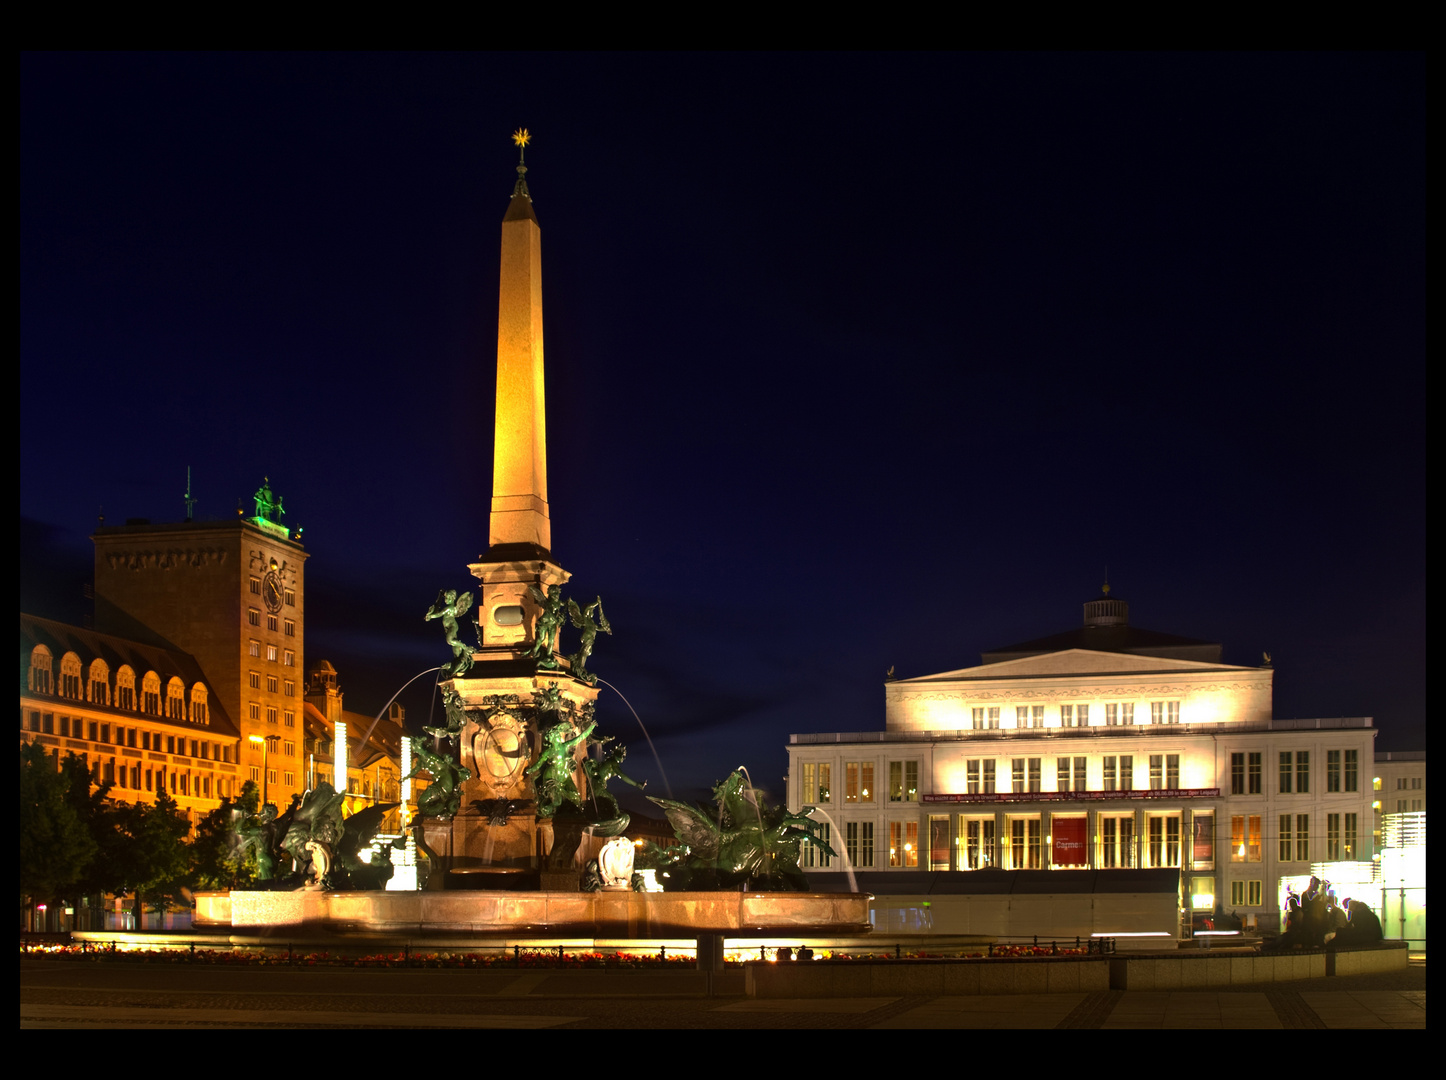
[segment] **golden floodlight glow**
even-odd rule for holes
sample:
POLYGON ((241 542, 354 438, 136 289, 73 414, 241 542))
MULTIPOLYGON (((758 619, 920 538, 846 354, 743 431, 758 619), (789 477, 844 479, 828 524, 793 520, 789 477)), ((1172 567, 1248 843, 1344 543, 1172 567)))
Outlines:
POLYGON ((265 742, 264 738, 260 736, 254 735, 249 736, 249 741, 253 743, 260 744, 265 742))
POLYGON ((531 139, 530 134, 526 128, 520 128, 510 136, 514 144, 520 148, 525 148, 529 143, 531 139))

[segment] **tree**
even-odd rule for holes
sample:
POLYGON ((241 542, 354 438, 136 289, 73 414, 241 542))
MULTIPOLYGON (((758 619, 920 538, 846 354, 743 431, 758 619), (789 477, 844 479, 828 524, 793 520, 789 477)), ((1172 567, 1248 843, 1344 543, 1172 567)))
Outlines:
POLYGON ((155 801, 124 804, 115 808, 118 836, 114 870, 117 880, 114 892, 134 892, 134 912, 137 927, 142 925, 145 900, 149 896, 154 907, 164 908, 178 899, 186 881, 192 854, 185 840, 190 830, 190 822, 163 786, 157 791, 155 801))
MULTIPOLYGON (((70 777, 57 769, 55 761, 38 743, 22 744, 20 755, 20 894, 35 901, 50 902, 65 895, 78 884, 98 854, 98 847, 85 820, 70 800, 70 777)), ((74 757, 68 754, 67 763, 74 757)))

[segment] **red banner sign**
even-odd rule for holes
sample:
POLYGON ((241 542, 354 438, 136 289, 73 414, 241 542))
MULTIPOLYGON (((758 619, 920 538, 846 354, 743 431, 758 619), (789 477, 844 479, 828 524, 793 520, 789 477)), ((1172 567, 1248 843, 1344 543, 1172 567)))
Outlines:
POLYGON ((920 796, 921 802, 930 803, 978 804, 1099 801, 1210 798, 1219 798, 1220 788, 1203 789, 1154 789, 1115 791, 1001 793, 987 794, 925 794, 920 796))
POLYGON ((1065 818, 1054 815, 1049 823, 1053 839, 1052 864, 1057 865, 1088 865, 1087 838, 1087 818, 1082 816, 1065 818))

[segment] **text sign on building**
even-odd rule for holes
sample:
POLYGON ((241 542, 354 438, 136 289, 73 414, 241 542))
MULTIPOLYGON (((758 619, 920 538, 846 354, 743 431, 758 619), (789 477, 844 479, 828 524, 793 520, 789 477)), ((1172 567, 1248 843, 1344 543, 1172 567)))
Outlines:
POLYGON ((1057 866, 1088 865, 1087 840, 1087 818, 1083 816, 1067 818, 1061 818, 1056 815, 1051 822, 1053 841, 1052 863, 1057 866))
POLYGON ((1047 792, 972 794, 924 794, 919 797, 923 803, 985 804, 1014 803, 1102 801, 1167 799, 1172 800, 1192 798, 1219 798, 1219 788, 1195 789, 1164 789, 1073 792, 1047 792))

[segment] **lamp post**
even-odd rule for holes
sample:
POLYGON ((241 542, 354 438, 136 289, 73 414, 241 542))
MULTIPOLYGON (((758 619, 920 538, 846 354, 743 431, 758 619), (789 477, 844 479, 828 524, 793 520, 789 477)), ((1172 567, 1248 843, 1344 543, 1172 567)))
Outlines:
POLYGON ((262 808, 268 803, 269 777, 269 772, 267 767, 270 737, 250 735, 249 742, 261 744, 263 748, 263 787, 262 808))

